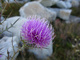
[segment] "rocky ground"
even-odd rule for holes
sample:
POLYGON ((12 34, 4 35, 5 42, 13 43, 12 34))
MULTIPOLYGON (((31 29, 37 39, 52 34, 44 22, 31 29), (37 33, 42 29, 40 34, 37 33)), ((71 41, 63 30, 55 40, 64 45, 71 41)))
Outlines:
POLYGON ((80 0, 14 0, 16 1, 12 0, 3 0, 5 1, 1 1, 0 6, 1 6, 0 9, 1 9, 0 12, 1 15, 0 16, 1 17, 0 22, 0 54, 4 53, 3 54, 2 58, 1 56, 0 59, 3 60, 10 58, 9 59, 11 60, 12 56, 13 58, 14 52, 14 51, 17 52, 19 48, 16 47, 22 47, 19 45, 22 45, 20 35, 20 30, 23 23, 24 22, 25 22, 27 17, 35 15, 41 17, 41 18, 45 18, 54 28, 55 34, 56 36, 53 42, 53 44, 51 43, 48 47, 48 49, 43 48, 41 49, 36 48, 32 49, 30 49, 28 48, 23 51, 18 52, 14 57, 14 60, 16 59, 19 60, 38 60, 36 59, 43 60, 80 60, 80 30, 80 0), (14 46, 14 50, 13 48, 14 46), (8 54, 9 52, 9 56, 8 54))

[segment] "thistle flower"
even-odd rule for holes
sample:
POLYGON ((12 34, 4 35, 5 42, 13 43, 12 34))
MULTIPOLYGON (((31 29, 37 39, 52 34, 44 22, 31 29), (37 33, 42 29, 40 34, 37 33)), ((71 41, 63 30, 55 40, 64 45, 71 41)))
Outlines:
POLYGON ((50 24, 46 21, 44 20, 46 19, 42 19, 35 17, 30 17, 29 16, 28 21, 24 22, 24 24, 22 26, 21 33, 25 41, 26 40, 29 44, 33 44, 37 47, 47 47, 50 43, 51 39, 52 41, 54 37, 52 37, 54 34, 52 28, 53 27, 48 25, 50 24))

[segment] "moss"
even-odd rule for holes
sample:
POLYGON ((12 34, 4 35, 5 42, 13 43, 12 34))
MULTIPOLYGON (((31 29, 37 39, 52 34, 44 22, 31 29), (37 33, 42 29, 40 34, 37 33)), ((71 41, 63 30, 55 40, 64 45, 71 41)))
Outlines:
POLYGON ((0 14, 2 10, 2 9, 0 6, 0 14))
POLYGON ((71 7, 72 11, 71 15, 74 15, 80 17, 80 7, 72 7, 72 9, 71 7))
POLYGON ((21 7, 26 3, 3 3, 2 5, 3 9, 5 7, 4 12, 3 10, 3 15, 6 19, 9 15, 9 17, 15 16, 19 16, 19 11, 20 7, 21 7), (6 7, 4 6, 6 5, 6 7))

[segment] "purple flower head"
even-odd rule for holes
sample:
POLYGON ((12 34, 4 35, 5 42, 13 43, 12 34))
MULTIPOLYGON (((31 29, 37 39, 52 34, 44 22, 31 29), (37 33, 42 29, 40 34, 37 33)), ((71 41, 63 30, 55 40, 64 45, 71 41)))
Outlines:
POLYGON ((38 47, 47 47, 50 43, 51 39, 52 41, 54 37, 52 37, 54 34, 52 28, 53 27, 48 25, 50 24, 46 21, 44 20, 46 19, 42 19, 35 17, 30 17, 29 16, 28 21, 25 22, 22 26, 21 33, 24 39, 25 40, 30 44, 34 44, 38 47))

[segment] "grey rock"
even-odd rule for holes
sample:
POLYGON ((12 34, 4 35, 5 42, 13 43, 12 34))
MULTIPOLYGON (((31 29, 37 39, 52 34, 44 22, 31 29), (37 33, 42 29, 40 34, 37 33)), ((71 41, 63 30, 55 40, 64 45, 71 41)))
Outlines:
POLYGON ((58 8, 47 8, 53 12, 55 11, 56 13, 57 18, 60 11, 60 9, 58 8))
POLYGON ((1 17, 1 21, 2 23, 5 19, 2 15, 1 17))
POLYGON ((64 20, 68 20, 70 16, 72 10, 68 9, 64 9, 54 8, 48 8, 52 11, 55 11, 57 13, 57 17, 58 17, 64 20))
POLYGON ((79 0, 72 0, 71 3, 73 7, 78 7, 80 2, 79 0))
POLYGON ((80 23, 80 17, 72 16, 72 15, 68 18, 70 19, 65 22, 67 23, 80 23))
POLYGON ((73 1, 71 0, 59 0, 62 1, 73 1))
POLYGON ((4 20, 4 22, 1 26, 0 24, 0 32, 3 32, 4 31, 4 33, 3 33, 5 37, 6 36, 13 36, 11 35, 16 36, 19 38, 20 38, 20 32, 22 25, 25 21, 28 21, 26 20, 28 19, 17 16, 14 16, 16 17, 7 18, 5 22, 4 20), (10 28, 9 27, 16 21, 16 23, 10 28), (9 28, 8 31, 5 31, 3 30, 6 30, 6 27, 9 28), (17 20, 18 20, 18 21, 17 22, 17 20))
MULTIPOLYGON (((0 25, 0 33, 3 32, 2 35, 5 35, 2 37, 0 38, 0 54, 2 54, 2 57, 0 58, 0 60, 5 60, 5 59, 8 60, 7 57, 8 57, 7 50, 9 51, 10 54, 8 55, 11 56, 9 59, 9 60, 11 60, 11 57, 13 57, 14 51, 13 51, 13 47, 12 47, 12 40, 13 40, 13 46, 14 46, 14 50, 15 50, 15 52, 17 52, 19 46, 18 45, 21 39, 20 38, 21 35, 20 35, 21 28, 23 23, 26 22, 27 20, 26 18, 23 18, 18 16, 12 17, 11 18, 8 18, 6 19, 7 20, 2 23, 2 25, 0 25), (12 27, 10 27, 12 23, 13 24, 14 23, 14 25, 12 27), (6 27, 10 29, 6 30, 6 27), (15 21, 16 21, 16 22, 15 21), (15 23, 14 22, 15 22, 15 23), (10 28, 9 28, 10 27, 10 28), (5 31, 4 30, 5 30, 5 31), (4 31, 4 32, 3 31, 4 31)), ((14 60, 15 60, 16 57, 17 57, 18 53, 15 55, 14 60)))
POLYGON ((58 3, 57 1, 57 6, 61 8, 71 8, 72 6, 72 4, 68 1, 59 1, 58 3))
POLYGON ((21 16, 27 18, 28 16, 37 15, 35 16, 40 16, 41 18, 45 18, 49 21, 55 20, 56 18, 56 12, 55 11, 53 12, 48 9, 40 4, 39 2, 28 2, 30 3, 26 3, 23 7, 21 7, 19 11, 21 16))
POLYGON ((64 1, 59 1, 59 3, 58 1, 56 5, 61 8, 67 8, 67 6, 64 1))
MULTIPOLYGON (((0 60, 8 60, 7 57, 8 57, 7 50, 9 53, 9 58, 10 56, 9 60, 11 60, 11 56, 12 58, 14 54, 14 51, 17 52, 18 48, 18 45, 16 41, 19 39, 15 36, 13 37, 4 37, 1 39, 0 40, 0 54, 2 54, 2 57, 0 57, 0 60), (13 47, 12 44, 12 39, 13 41, 13 47), (13 48, 14 45, 14 49, 13 48)), ((14 60, 15 60, 18 54, 18 53, 14 56, 14 60)))
POLYGON ((72 6, 72 5, 69 1, 65 1, 65 3, 67 6, 67 8, 71 8, 72 6))
POLYGON ((40 3, 44 6, 51 6, 57 3, 59 0, 41 0, 40 3))
POLYGON ((52 45, 52 40, 51 43, 47 46, 49 47, 44 48, 40 49, 42 48, 33 48, 28 50, 29 52, 34 54, 37 58, 43 60, 41 59, 45 60, 47 57, 51 56, 52 52, 53 52, 52 45))
POLYGON ((58 17, 59 17, 64 20, 69 20, 70 15, 72 10, 68 9, 60 9, 60 11, 58 15, 58 17))

